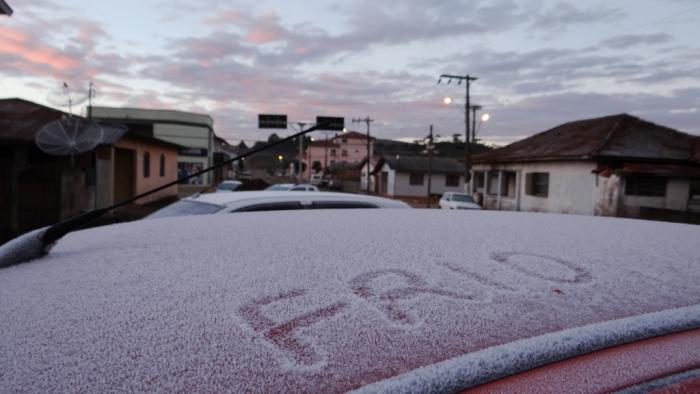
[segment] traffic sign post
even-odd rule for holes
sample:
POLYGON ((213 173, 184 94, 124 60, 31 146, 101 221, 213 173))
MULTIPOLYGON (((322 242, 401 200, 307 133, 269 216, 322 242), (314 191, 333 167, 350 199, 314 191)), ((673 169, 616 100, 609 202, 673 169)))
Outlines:
POLYGON ((258 114, 258 128, 269 129, 287 129, 287 115, 273 114, 258 114))

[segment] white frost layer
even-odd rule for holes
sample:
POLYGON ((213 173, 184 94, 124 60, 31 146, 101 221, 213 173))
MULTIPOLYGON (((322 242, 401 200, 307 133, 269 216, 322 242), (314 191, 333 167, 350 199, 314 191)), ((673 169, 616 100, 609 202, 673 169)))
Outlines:
POLYGON ((46 252, 42 238, 48 227, 43 227, 24 234, 0 246, 0 268, 5 267, 24 262, 28 262, 34 259, 44 256, 46 252))
POLYGON ((363 387, 352 392, 359 393, 452 393, 564 359, 610 347, 662 335, 700 327, 700 305, 685 307, 584 326, 521 340, 486 349, 425 367, 363 387))
POLYGON ((583 326, 698 304, 700 297, 700 226, 567 215, 397 209, 393 210, 287 211, 158 219, 101 227, 68 234, 43 258, 0 270, 0 392, 337 392, 351 390, 423 367, 511 342, 583 326))

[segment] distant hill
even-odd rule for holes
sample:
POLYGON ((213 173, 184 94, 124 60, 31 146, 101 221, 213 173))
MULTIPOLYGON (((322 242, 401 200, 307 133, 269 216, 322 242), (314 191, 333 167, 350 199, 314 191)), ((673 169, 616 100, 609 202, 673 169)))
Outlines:
MULTIPOLYGON (((420 155, 425 149, 425 145, 386 139, 377 139, 375 142, 375 153, 382 155, 420 155)), ((465 146, 463 142, 437 142, 435 156, 442 157, 463 158, 465 146)), ((476 154, 492 150, 492 148, 482 144, 481 143, 471 144, 471 153, 476 154)))

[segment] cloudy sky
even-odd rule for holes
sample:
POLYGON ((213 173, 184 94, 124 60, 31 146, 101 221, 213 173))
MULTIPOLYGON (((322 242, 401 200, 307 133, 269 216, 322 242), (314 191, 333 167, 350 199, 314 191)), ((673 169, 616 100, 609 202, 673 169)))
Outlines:
MULTIPOLYGON (((421 0, 399 1, 365 0, 198 1, 126 0, 115 2, 84 0, 7 0, 16 13, 0 20, 0 97, 19 97, 49 105, 47 94, 65 82, 82 91, 90 80, 98 87, 97 105, 176 109, 208 113, 214 118, 216 133, 234 143, 266 138, 270 131, 256 129, 257 113, 285 113, 294 121, 311 121, 318 115, 353 117, 373 117, 372 134, 381 138, 411 139, 425 136, 431 123, 442 136, 463 131, 463 86, 436 83, 440 73, 476 75, 471 97, 493 116, 479 130, 480 138, 492 143, 506 143, 571 120, 625 112, 694 134, 700 134, 700 5, 697 0, 610 0, 606 1, 512 0, 421 0), (456 104, 445 106, 441 100, 454 95, 456 104)), ((363 132, 364 125, 350 125, 363 132)))

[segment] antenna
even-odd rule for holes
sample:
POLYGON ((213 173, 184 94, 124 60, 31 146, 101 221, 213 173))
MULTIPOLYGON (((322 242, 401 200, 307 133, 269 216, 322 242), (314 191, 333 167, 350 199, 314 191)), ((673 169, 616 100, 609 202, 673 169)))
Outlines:
POLYGON ((61 85, 49 91, 47 95, 47 101, 54 106, 63 107, 68 107, 69 114, 72 114, 72 107, 83 103, 90 98, 90 93, 85 93, 74 89, 69 86, 67 82, 63 81, 61 85))
POLYGON ((36 134, 35 139, 36 145, 43 151, 49 154, 62 156, 71 155, 71 166, 73 163, 73 155, 89 151, 95 148, 104 138, 104 130, 98 123, 78 117, 68 115, 44 125, 36 134))

